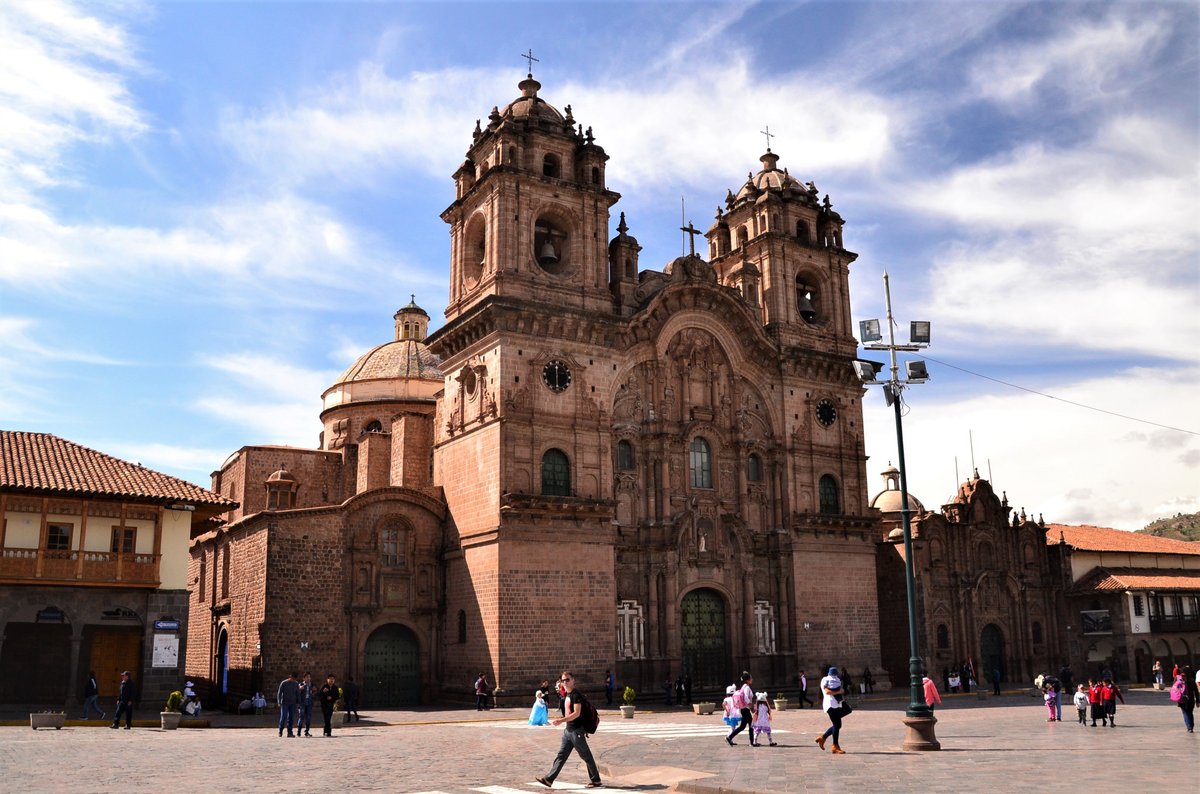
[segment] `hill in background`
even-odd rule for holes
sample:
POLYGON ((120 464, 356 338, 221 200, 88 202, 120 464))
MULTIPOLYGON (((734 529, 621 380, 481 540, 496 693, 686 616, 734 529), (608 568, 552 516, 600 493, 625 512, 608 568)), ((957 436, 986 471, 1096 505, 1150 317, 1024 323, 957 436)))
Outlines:
POLYGON ((1152 522, 1138 532, 1172 539, 1188 541, 1200 541, 1200 512, 1190 514, 1179 514, 1173 517, 1161 519, 1152 522))

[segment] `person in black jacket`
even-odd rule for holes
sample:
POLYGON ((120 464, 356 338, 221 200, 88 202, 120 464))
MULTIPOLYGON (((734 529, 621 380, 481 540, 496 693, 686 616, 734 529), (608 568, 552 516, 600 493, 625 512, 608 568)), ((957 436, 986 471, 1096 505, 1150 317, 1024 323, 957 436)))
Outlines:
POLYGON ((136 690, 130 671, 124 671, 122 675, 114 721, 110 728, 118 729, 122 714, 125 718, 125 729, 131 729, 133 708, 136 695, 136 690))
POLYGON ((89 671, 88 677, 85 683, 84 692, 85 698, 83 719, 87 720, 93 710, 100 715, 99 720, 105 720, 106 714, 100 707, 98 703, 98 685, 96 680, 94 671, 89 671))
POLYGON ((341 694, 340 690, 336 685, 334 675, 331 673, 327 675, 326 681, 319 691, 318 695, 324 719, 324 736, 332 736, 332 716, 335 705, 341 694))

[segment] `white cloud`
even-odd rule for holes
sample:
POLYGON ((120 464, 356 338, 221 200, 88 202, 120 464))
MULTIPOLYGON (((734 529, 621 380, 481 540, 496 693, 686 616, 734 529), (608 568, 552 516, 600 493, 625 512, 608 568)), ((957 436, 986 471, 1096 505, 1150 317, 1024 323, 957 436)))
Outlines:
MULTIPOLYGON (((725 63, 683 69, 666 79, 648 80, 639 75, 599 76, 592 81, 545 85, 538 95, 563 111, 571 103, 576 120, 586 127, 595 119, 597 140, 612 157, 610 182, 646 189, 660 188, 670 191, 717 173, 736 180, 729 167, 730 141, 742 141, 752 151, 763 144, 757 135, 759 121, 748 125, 747 118, 764 119, 778 133, 777 149, 795 154, 813 174, 844 168, 873 168, 888 154, 891 139, 904 114, 883 97, 841 86, 816 83, 803 72, 761 81, 738 55, 731 54, 725 63)), ((230 146, 265 178, 297 183, 373 184, 397 168, 415 169, 432 178, 444 178, 458 166, 471 142, 470 118, 484 118, 497 97, 518 97, 510 73, 457 69, 392 78, 379 63, 364 62, 354 71, 291 101, 262 112, 230 108, 224 115, 221 134, 230 146)))
POLYGON ((109 366, 124 366, 129 363, 117 359, 79 349, 80 340, 72 338, 67 346, 53 346, 35 340, 32 333, 39 321, 28 318, 10 316, 0 318, 0 353, 6 352, 45 361, 46 360, 109 366))
POLYGON ((1097 99, 1116 101, 1136 86, 1128 79, 1130 71, 1145 63, 1166 41, 1169 22, 1162 14, 1153 13, 1152 6, 1139 6, 1134 19, 1119 18, 1120 9, 1105 19, 1067 19, 1047 28, 1048 35, 1043 40, 1015 45, 1010 40, 998 44, 992 52, 979 58, 969 74, 976 95, 1004 105, 1022 108, 1047 92, 1055 92, 1074 105, 1097 99))
MULTIPOLYGON (((156 442, 139 443, 122 440, 115 440, 95 445, 101 449, 109 450, 111 454, 129 461, 136 461, 149 468, 161 471, 182 471, 203 474, 208 474, 218 467, 230 451, 168 444, 156 442)), ((209 487, 209 483, 201 482, 202 487, 209 487)))
MULTIPOLYGON (((936 378, 907 394, 911 407, 904 420, 906 459, 910 489, 930 510, 936 510, 953 492, 956 454, 960 480, 970 475, 969 432, 973 435, 976 465, 986 479, 990 467, 997 491, 1007 491, 1011 505, 1056 523, 1089 523, 1133 530, 1200 500, 1200 483, 1193 468, 1180 464, 1180 457, 1200 451, 1200 438, 1190 407, 1200 386, 1200 367, 1174 370, 1132 369, 1107 377, 1064 383, 1044 390, 1058 397, 1193 431, 1189 433, 1171 432, 1180 442, 1164 450, 1161 430, 1030 394, 1007 392, 939 403, 936 378)), ((895 434, 891 411, 885 410, 877 393, 870 393, 864 408, 869 460, 869 482, 882 483, 875 479, 888 460, 895 460, 895 434)))
POLYGON ((200 396, 193 405, 197 410, 221 421, 254 432, 255 438, 249 443, 272 443, 313 447, 321 427, 318 417, 321 409, 320 396, 336 376, 336 372, 321 370, 308 370, 276 357, 257 353, 241 352, 203 357, 201 364, 224 376, 223 383, 200 396))

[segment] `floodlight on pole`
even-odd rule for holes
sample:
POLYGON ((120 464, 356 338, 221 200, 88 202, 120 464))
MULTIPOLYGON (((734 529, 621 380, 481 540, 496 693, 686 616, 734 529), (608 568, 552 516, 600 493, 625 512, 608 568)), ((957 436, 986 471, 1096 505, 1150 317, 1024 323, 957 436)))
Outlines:
MULTIPOLYGON (((910 656, 910 702, 903 720, 908 730, 902 749, 924 751, 941 749, 934 730, 936 719, 924 698, 924 663, 918 652, 915 587, 910 509, 907 487, 902 423, 901 394, 906 385, 928 381, 928 373, 924 361, 908 361, 905 366, 906 379, 900 380, 896 351, 915 351, 927 345, 930 337, 930 324, 926 321, 912 322, 909 345, 898 345, 895 341, 895 325, 892 314, 889 277, 885 271, 884 280, 889 343, 882 344, 877 320, 860 321, 864 349, 887 350, 890 355, 890 378, 880 382, 872 371, 870 379, 860 377, 864 385, 882 385, 887 404, 894 408, 896 430, 901 502, 901 519, 903 534, 910 656), (874 339, 868 341, 868 330, 874 328, 874 339)), ((856 373, 863 373, 860 363, 869 363, 856 360, 854 366, 856 373)))

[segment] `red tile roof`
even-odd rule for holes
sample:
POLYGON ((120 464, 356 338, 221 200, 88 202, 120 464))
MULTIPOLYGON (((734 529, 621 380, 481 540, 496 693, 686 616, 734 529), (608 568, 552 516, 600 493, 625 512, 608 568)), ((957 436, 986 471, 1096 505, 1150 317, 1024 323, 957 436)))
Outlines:
POLYGON ((50 434, 0 430, 0 490, 47 495, 100 496, 157 501, 168 501, 230 509, 237 504, 215 493, 191 483, 105 454, 50 434))
POLYGON ((1049 545, 1059 544, 1060 534, 1066 543, 1077 549, 1092 551, 1109 551, 1160 554, 1200 555, 1200 542, 1181 541, 1152 535, 1096 526, 1048 524, 1046 528, 1046 540, 1049 545))
POLYGON ((1095 568, 1075 586, 1075 590, 1094 591, 1118 591, 1133 590, 1174 591, 1185 590, 1200 591, 1200 570, 1121 568, 1095 568))

